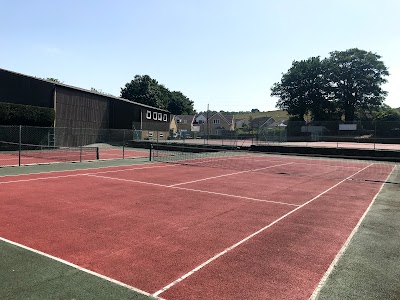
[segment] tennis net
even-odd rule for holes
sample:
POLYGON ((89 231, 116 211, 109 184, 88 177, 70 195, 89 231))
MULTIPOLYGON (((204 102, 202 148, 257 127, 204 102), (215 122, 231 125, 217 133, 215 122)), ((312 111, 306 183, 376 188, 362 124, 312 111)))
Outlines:
POLYGON ((298 176, 307 177, 311 180, 314 178, 332 180, 341 180, 357 172, 356 176, 351 176, 351 180, 370 182, 383 182, 400 184, 400 165, 395 162, 387 162, 370 160, 348 159, 341 159, 325 157, 284 155, 275 153, 273 154, 251 151, 236 149, 214 149, 206 147, 191 147, 183 145, 152 144, 150 154, 150 161, 159 162, 222 169, 233 170, 239 173, 254 172, 272 174, 275 176, 280 176, 283 180, 292 176, 298 176))
POLYGON ((0 165, 7 166, 33 164, 63 162, 77 162, 97 160, 99 157, 99 152, 98 147, 61 147, 30 144, 26 144, 4 141, 0 141, 0 165))

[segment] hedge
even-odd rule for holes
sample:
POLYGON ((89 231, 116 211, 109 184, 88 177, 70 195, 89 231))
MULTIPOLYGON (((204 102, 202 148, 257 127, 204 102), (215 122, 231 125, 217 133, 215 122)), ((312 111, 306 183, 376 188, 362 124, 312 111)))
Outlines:
POLYGON ((55 118, 55 114, 54 109, 50 108, 41 107, 8 103, 0 102, 0 125, 15 125, 38 126, 52 126, 54 122, 55 118))

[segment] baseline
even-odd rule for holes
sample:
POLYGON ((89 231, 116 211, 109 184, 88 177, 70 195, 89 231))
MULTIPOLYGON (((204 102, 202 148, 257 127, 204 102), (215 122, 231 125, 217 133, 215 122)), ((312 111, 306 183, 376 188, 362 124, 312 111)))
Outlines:
MULTIPOLYGON (((349 236, 327 270, 314 291, 311 297, 310 296, 310 300, 316 300, 321 290, 325 284, 329 276, 347 249, 354 235, 355 235, 359 228, 361 224, 370 210, 375 201, 385 185, 385 183, 383 183, 378 191, 374 197, 364 213, 357 224, 354 228, 349 236)), ((387 182, 390 177, 395 169, 395 167, 393 167, 391 172, 389 174, 384 182, 387 182)))
POLYGON ((195 189, 179 187, 177 186, 172 186, 155 183, 146 182, 135 180, 119 178, 110 177, 106 176, 101 176, 94 174, 84 174, 84 175, 92 177, 121 181, 125 182, 138 183, 142 184, 162 187, 182 190, 191 191, 209 194, 224 196, 241 199, 246 200, 250 200, 254 201, 270 203, 279 204, 298 207, 300 205, 283 202, 268 200, 254 198, 234 195, 230 194, 221 193, 195 189))
POLYGON ((328 192, 338 186, 342 183, 373 165, 374 164, 370 164, 362 169, 361 169, 344 179, 327 189, 323 192, 301 205, 295 208, 279 218, 266 226, 262 228, 250 235, 233 245, 227 248, 209 259, 169 284, 165 286, 156 292, 151 295, 156 297, 190 276, 215 260, 236 248, 250 239, 264 231, 287 217, 295 212, 299 210, 328 192))
POLYGON ((43 252, 15 242, 4 238, 0 236, 0 240, 6 243, 8 243, 23 249, 40 255, 51 259, 74 268, 80 271, 93 275, 102 279, 123 287, 133 291, 140 294, 150 297, 154 297, 157 299, 163 300, 162 298, 153 296, 149 293, 119 281, 98 273, 79 266, 77 265, 62 259, 43 252))

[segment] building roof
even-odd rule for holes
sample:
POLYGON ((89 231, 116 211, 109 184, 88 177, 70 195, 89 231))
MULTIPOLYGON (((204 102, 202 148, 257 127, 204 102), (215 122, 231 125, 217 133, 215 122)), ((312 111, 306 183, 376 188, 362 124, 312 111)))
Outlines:
POLYGON ((185 123, 185 119, 187 124, 191 124, 193 121, 195 117, 195 115, 176 115, 175 117, 177 121, 178 125, 179 123, 185 123), (182 120, 184 122, 178 122, 178 120, 182 120))
POLYGON ((145 108, 156 109, 156 110, 170 113, 168 110, 162 109, 137 102, 122 98, 110 95, 108 95, 93 91, 69 85, 63 83, 59 83, 51 81, 41 78, 28 75, 0 68, 0 71, 2 71, 14 74, 20 76, 25 77, 52 84, 54 86, 58 86, 71 89, 80 91, 108 98, 114 99, 134 104, 145 108))
POLYGON ((260 128, 266 125, 268 126, 269 125, 274 122, 275 122, 275 119, 271 117, 267 116, 265 117, 263 117, 255 118, 250 121, 250 125, 251 127, 260 128))
POLYGON ((225 119, 226 122, 231 125, 232 124, 234 119, 234 115, 232 114, 225 114, 218 112, 217 112, 213 114, 209 119, 213 118, 214 116, 218 115, 225 119))

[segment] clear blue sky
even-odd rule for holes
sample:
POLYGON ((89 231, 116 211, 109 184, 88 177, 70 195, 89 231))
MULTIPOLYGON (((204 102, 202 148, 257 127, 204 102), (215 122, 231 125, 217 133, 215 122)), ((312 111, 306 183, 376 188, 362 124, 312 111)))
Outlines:
POLYGON ((385 103, 400 108, 400 0, 346 0, 334 1, 312 0, 160 0, 90 1, 0 0, 0 68, 44 78, 51 77, 57 78, 67 84, 88 89, 92 87, 119 96, 121 88, 137 74, 147 74, 172 90, 179 90, 195 102, 195 107, 198 111, 206 109, 208 103, 212 110, 236 111, 257 108, 264 111, 274 109, 277 98, 270 97, 270 86, 281 79, 281 74, 287 71, 293 61, 315 56, 325 57, 332 51, 356 47, 380 54, 391 74, 384 88, 390 93, 385 103))

